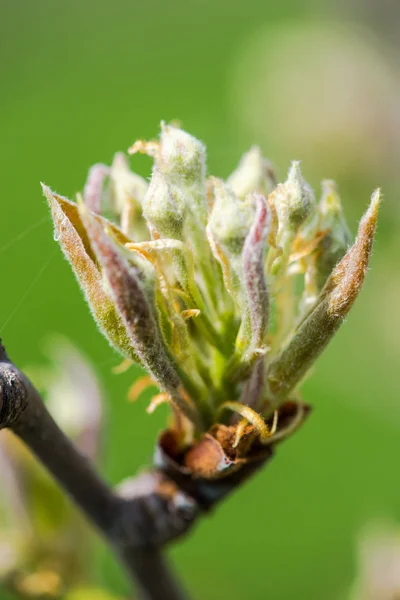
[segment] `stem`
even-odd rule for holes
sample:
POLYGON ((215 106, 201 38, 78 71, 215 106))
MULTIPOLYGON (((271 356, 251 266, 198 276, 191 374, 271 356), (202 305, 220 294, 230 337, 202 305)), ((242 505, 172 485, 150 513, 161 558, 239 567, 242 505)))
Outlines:
POLYGON ((183 600, 184 596, 164 561, 160 549, 152 546, 151 536, 153 523, 139 530, 135 527, 135 523, 143 522, 140 512, 143 502, 121 498, 109 488, 97 474, 89 460, 80 453, 71 441, 60 429, 48 412, 39 393, 27 378, 10 360, 0 342, 0 428, 8 427, 23 441, 44 465, 70 497, 86 516, 100 531, 120 557, 131 579, 137 583, 145 600, 183 600))
POLYGON ((87 458, 78 451, 72 442, 60 429, 46 409, 36 389, 32 387, 29 393, 29 397, 27 406, 21 417, 10 427, 23 441, 42 463, 89 519, 103 532, 107 532, 113 522, 115 513, 119 510, 120 500, 112 491, 98 476, 87 458))
POLYGON ((155 548, 142 550, 139 554, 131 549, 127 548, 119 554, 127 570, 136 580, 140 581, 141 586, 144 591, 143 600, 185 600, 186 596, 172 575, 170 570, 167 566, 160 550, 155 548), (134 569, 131 568, 134 564, 134 569))

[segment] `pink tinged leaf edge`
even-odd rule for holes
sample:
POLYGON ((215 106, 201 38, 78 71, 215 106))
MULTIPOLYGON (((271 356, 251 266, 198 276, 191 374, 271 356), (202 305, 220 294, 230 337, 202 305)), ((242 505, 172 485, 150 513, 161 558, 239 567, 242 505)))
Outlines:
POLYGON ((252 334, 251 345, 252 350, 260 349, 264 346, 269 322, 269 297, 265 275, 264 260, 264 254, 267 238, 269 232, 271 217, 266 199, 261 194, 254 194, 256 206, 256 210, 253 222, 245 241, 242 254, 243 268, 243 277, 250 313, 252 334))
POLYGON ((198 414, 193 405, 186 400, 181 392, 183 386, 172 359, 167 349, 151 305, 143 290, 140 280, 141 274, 138 268, 128 263, 119 251, 117 247, 101 225, 85 210, 82 215, 94 249, 108 284, 109 292, 130 336, 134 348, 142 363, 159 385, 162 390, 166 391, 181 410, 192 421, 198 423, 198 414))
POLYGON ((92 166, 89 171, 83 194, 83 199, 86 206, 92 211, 97 214, 101 214, 101 202, 103 191, 104 181, 110 172, 110 168, 102 163, 99 163, 92 166))

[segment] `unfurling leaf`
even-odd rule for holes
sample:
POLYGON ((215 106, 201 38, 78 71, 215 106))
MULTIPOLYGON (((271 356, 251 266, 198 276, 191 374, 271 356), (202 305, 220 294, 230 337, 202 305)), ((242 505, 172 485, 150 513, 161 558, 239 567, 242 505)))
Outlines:
POLYGON ((135 265, 128 262, 105 231, 101 224, 85 210, 81 210, 81 215, 106 281, 109 293, 122 320, 135 351, 141 362, 164 391, 170 394, 171 398, 188 417, 195 422, 199 419, 196 410, 184 397, 182 393, 183 386, 173 361, 164 342, 157 320, 157 316, 155 308, 146 296, 142 283, 143 275, 135 265))
POLYGON ((267 334, 269 321, 269 299, 265 277, 265 246, 269 229, 270 221, 269 209, 266 201, 264 197, 256 194, 255 199, 256 210, 253 223, 244 243, 242 257, 243 261, 243 277, 249 309, 251 324, 251 337, 250 350, 253 352, 263 352, 267 334))
POLYGON ((356 298, 362 286, 367 271, 375 233, 380 199, 380 194, 379 190, 373 194, 370 206, 360 221, 356 241, 336 267, 329 278, 316 305, 304 319, 278 357, 271 363, 268 373, 268 383, 272 402, 284 397, 298 384, 316 359, 324 349, 344 320, 356 298))
POLYGON ((113 301, 105 290, 103 284, 103 279, 101 271, 83 222, 79 213, 78 206, 67 199, 51 191, 47 186, 43 185, 43 191, 48 201, 52 214, 55 230, 55 236, 60 244, 65 256, 71 265, 95 319, 104 335, 109 341, 120 353, 136 362, 140 362, 134 350, 125 326, 114 305, 113 301))
POLYGON ((102 210, 102 199, 104 182, 110 171, 109 167, 100 163, 92 166, 89 171, 83 194, 83 199, 87 207, 96 214, 101 214, 102 210))

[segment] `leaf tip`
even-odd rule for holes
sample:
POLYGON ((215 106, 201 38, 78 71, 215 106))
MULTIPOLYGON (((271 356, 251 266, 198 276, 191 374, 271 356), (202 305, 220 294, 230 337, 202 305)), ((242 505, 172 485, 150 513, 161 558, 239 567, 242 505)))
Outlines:
POLYGON ((337 315, 345 317, 355 300, 363 284, 367 272, 373 244, 376 228, 379 208, 381 200, 381 192, 379 188, 372 195, 370 205, 360 221, 356 239, 353 245, 336 267, 327 283, 327 289, 330 293, 328 312, 333 315, 337 315))

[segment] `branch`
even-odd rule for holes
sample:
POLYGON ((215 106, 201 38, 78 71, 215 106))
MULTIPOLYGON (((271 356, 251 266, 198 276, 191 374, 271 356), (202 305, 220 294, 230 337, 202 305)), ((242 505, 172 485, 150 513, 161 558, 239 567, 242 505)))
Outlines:
POLYGON ((100 478, 87 458, 80 453, 66 435, 61 431, 48 412, 39 393, 28 379, 10 360, 0 342, 0 429, 9 428, 20 438, 39 459, 90 521, 95 525, 120 557, 130 577, 137 582, 145 600, 181 600, 185 597, 166 565, 161 554, 159 524, 155 530, 155 515, 149 515, 148 499, 151 498, 158 511, 157 518, 164 516, 166 522, 163 533, 164 537, 174 537, 186 529, 191 519, 192 503, 189 499, 180 506, 176 504, 184 499, 183 493, 169 489, 169 496, 160 495, 158 488, 162 483, 160 477, 151 479, 153 495, 149 495, 149 480, 145 485, 143 476, 139 477, 135 488, 131 485, 129 494, 119 494, 112 491, 100 478), (172 509, 180 518, 169 526, 168 514, 172 509))
MULTIPOLYGON (((166 565, 161 550, 169 542, 187 533, 201 515, 207 513, 273 457, 275 446, 303 422, 309 411, 309 406, 289 401, 280 407, 280 428, 274 443, 257 449, 244 460, 230 458, 217 438, 207 433, 188 453, 186 466, 179 461, 173 432, 168 430, 162 434, 157 444, 153 468, 127 480, 115 491, 105 484, 95 471, 89 460, 80 453, 68 437, 61 431, 48 412, 40 395, 29 380, 9 359, 0 340, 0 429, 8 428, 18 435, 49 471, 79 508, 104 536, 124 566, 131 579, 137 582, 144 600, 182 600, 186 597, 166 565)), ((225 436, 230 428, 220 424, 225 436)))

